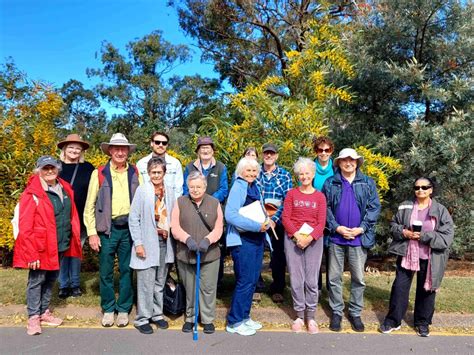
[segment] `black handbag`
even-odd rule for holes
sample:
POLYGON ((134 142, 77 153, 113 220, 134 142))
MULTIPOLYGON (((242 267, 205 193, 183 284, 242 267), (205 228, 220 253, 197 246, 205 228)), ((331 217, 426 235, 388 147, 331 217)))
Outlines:
POLYGON ((180 280, 176 281, 173 277, 169 276, 165 284, 164 291, 164 296, 163 309, 165 313, 177 316, 179 316, 184 313, 186 306, 186 294, 184 285, 182 284, 180 280))

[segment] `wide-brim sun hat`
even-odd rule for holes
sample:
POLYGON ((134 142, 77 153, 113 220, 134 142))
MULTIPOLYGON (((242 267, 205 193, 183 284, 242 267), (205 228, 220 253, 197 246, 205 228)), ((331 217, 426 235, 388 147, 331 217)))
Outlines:
POLYGON ((110 156, 110 154, 109 150, 110 146, 125 146, 129 147, 129 153, 132 153, 136 148, 136 144, 132 144, 128 142, 127 138, 121 133, 116 133, 114 134, 113 134, 109 142, 102 142, 100 146, 102 150, 106 155, 110 156))
POLYGON ((82 146, 83 150, 87 150, 90 146, 89 143, 83 140, 82 139, 78 134, 69 134, 64 140, 59 142, 57 145, 58 148, 61 149, 66 145, 72 143, 76 143, 82 146))
POLYGON ((357 153, 355 149, 349 148, 345 148, 340 151, 340 152, 337 158, 334 159, 334 163, 337 167, 339 163, 339 159, 343 159, 349 157, 355 160, 357 160, 357 164, 359 168, 364 162, 364 158, 357 153))

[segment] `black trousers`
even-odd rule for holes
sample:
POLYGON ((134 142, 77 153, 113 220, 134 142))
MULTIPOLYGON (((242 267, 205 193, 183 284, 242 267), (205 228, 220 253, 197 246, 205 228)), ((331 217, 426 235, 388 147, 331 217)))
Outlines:
MULTIPOLYGON (((324 261, 326 273, 326 281, 325 279, 326 285, 326 290, 329 291, 329 272, 328 274, 329 266, 329 247, 325 245, 323 251, 324 257, 325 263, 324 261)), ((321 267, 319 272, 318 283, 318 291, 322 291, 322 283, 323 285, 322 278, 322 267, 321 267)), ((318 299, 320 303, 321 297, 318 298, 318 299)))
POLYGON ((436 292, 427 291, 423 288, 426 277, 428 264, 428 260, 420 260, 420 268, 419 272, 407 270, 401 267, 401 263, 402 257, 399 256, 397 260, 396 277, 392 286, 390 300, 389 312, 385 318, 384 323, 393 327, 399 326, 408 306, 410 289, 415 272, 417 274, 416 285, 416 292, 414 312, 414 326, 425 325, 431 325, 435 306, 435 302, 436 292))
POLYGON ((286 282, 285 280, 286 264, 286 259, 284 249, 284 242, 285 234, 284 227, 279 222, 275 227, 275 231, 278 237, 278 241, 275 237, 272 230, 270 229, 266 232, 270 235, 273 249, 271 256, 270 266, 272 271, 272 277, 273 281, 270 287, 270 293, 273 294, 278 293, 282 294, 284 290, 286 282))

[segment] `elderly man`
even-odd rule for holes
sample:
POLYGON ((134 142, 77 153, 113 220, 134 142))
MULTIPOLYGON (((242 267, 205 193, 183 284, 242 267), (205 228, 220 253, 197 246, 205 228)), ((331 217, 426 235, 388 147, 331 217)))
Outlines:
POLYGON ((175 198, 176 199, 183 194, 183 169, 179 160, 171 156, 167 153, 167 149, 169 146, 169 136, 163 132, 154 132, 150 138, 150 145, 152 152, 137 162, 137 168, 140 174, 142 181, 146 182, 150 181, 147 170, 148 161, 153 157, 161 157, 166 163, 166 173, 164 179, 167 186, 172 188, 175 198))
POLYGON ((274 302, 278 303, 283 301, 283 293, 285 286, 285 278, 286 262, 284 250, 284 229, 281 221, 281 217, 283 209, 283 202, 287 193, 292 187, 292 179, 290 173, 276 163, 278 158, 278 149, 276 145, 271 143, 267 143, 262 146, 263 158, 263 164, 257 180, 262 192, 266 209, 271 219, 270 223, 273 231, 268 231, 271 238, 273 249, 270 263, 273 281, 270 287, 270 292, 274 302), (276 236, 272 232, 276 231, 276 236))
POLYGON ((89 244, 94 251, 99 252, 99 262, 100 284, 101 306, 104 313, 102 320, 102 326, 109 327, 113 325, 115 312, 119 313, 116 322, 118 327, 125 327, 128 323, 128 315, 132 307, 133 301, 132 274, 129 266, 130 262, 132 242, 128 224, 128 216, 132 199, 139 184, 138 172, 136 168, 128 163, 129 154, 135 150, 136 145, 130 144, 124 135, 116 132, 111 138, 109 143, 101 143, 101 150, 111 158, 106 165, 94 170, 91 176, 84 213, 84 220, 89 238, 89 244), (119 296, 116 301, 114 287, 114 264, 115 256, 118 257, 120 276, 119 296))
MULTIPOLYGON (((215 148, 213 140, 209 137, 200 137, 197 143, 196 152, 198 156, 196 160, 190 163, 185 167, 184 176, 184 182, 192 171, 199 171, 206 177, 207 183, 206 193, 218 199, 221 204, 224 202, 228 194, 228 189, 227 168, 222 162, 218 161, 214 158, 215 148)), ((183 184, 183 195, 189 195, 189 191, 187 185, 183 184)))
MULTIPOLYGON (((197 159, 186 166, 184 172, 184 182, 192 171, 200 171, 206 178, 207 184, 206 193, 218 199, 222 206, 228 195, 229 189, 228 185, 227 168, 222 162, 216 160, 214 156, 215 152, 215 146, 212 138, 206 136, 198 138, 197 145, 195 152, 197 153, 197 159)), ((224 264, 224 259, 227 253, 226 254, 225 238, 221 238, 221 256, 219 269, 218 282, 220 284, 223 278, 224 264)), ((189 190, 186 184, 183 185, 183 195, 189 195, 189 190)))
POLYGON ((344 148, 333 162, 337 168, 335 174, 324 182, 323 191, 327 200, 327 226, 330 232, 329 259, 329 303, 332 310, 332 315, 330 325, 330 331, 341 331, 341 323, 344 307, 342 281, 342 276, 344 269, 344 260, 347 255, 351 276, 351 291, 349 305, 349 320, 354 331, 363 332, 365 328, 360 316, 363 308, 363 296, 365 288, 364 275, 364 267, 367 256, 367 250, 375 245, 375 225, 381 208, 374 181, 362 173, 359 169, 363 163, 363 159, 354 149, 344 148))

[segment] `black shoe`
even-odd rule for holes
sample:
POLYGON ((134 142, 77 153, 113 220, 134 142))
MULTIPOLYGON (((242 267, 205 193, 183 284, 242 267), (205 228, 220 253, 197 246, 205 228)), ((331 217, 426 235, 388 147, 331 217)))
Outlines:
POLYGON ((417 334, 421 337, 429 337, 430 334, 429 327, 428 325, 419 325, 415 327, 417 334))
POLYGON ((203 324, 203 332, 206 334, 213 334, 215 332, 215 328, 214 324, 210 323, 208 324, 203 324))
POLYGON ((78 297, 82 296, 82 293, 79 287, 75 287, 77 288, 73 288, 70 294, 73 297, 78 297))
POLYGON ((193 331, 193 329, 194 323, 189 322, 185 322, 182 328, 182 332, 187 333, 189 333, 193 331))
POLYGON ((384 323, 380 325, 379 330, 380 332, 384 334, 388 334, 392 332, 393 331, 400 330, 401 328, 401 326, 393 327, 390 325, 384 323))
POLYGON ((333 312, 331 319, 329 328, 330 330, 335 332, 339 332, 342 330, 341 326, 342 316, 337 314, 334 314, 333 312))
POLYGON ((153 328, 147 323, 148 324, 138 325, 140 326, 134 325, 134 326, 140 333, 145 334, 152 334, 153 332, 153 328))
POLYGON ((351 324, 352 329, 357 332, 364 332, 365 328, 360 316, 353 316, 349 315, 349 320, 351 324))
POLYGON ((152 324, 154 324, 160 329, 168 329, 169 325, 167 321, 164 319, 160 319, 155 321, 154 320, 150 320, 151 325, 152 324))
POLYGON ((60 289, 59 290, 58 297, 62 299, 65 299, 69 297, 70 295, 70 289, 68 288, 62 288, 60 289))

